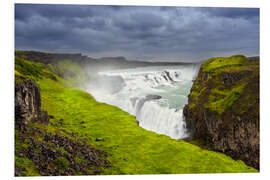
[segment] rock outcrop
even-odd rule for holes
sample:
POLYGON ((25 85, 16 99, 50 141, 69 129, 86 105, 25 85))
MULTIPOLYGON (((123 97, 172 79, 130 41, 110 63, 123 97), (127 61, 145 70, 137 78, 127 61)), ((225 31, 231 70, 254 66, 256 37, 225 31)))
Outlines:
MULTIPOLYGON (((54 175, 54 176, 61 175, 76 175, 80 174, 87 175, 96 175, 101 173, 103 168, 109 168, 111 167, 110 163, 107 159, 107 155, 104 151, 98 150, 85 143, 81 142, 70 137, 66 133, 66 136, 55 134, 50 133, 39 129, 34 127, 30 127, 22 133, 18 133, 17 138, 17 143, 23 144, 25 148, 21 150, 16 150, 15 153, 19 158, 26 158, 33 162, 35 169, 39 174, 43 176, 54 175), (35 137, 39 137, 38 139, 35 137)), ((23 176, 22 172, 24 171, 24 168, 16 164, 15 169, 15 176, 23 176)))
MULTIPOLYGON (((53 133, 46 130, 50 122, 48 118, 55 118, 52 116, 48 116, 47 112, 41 110, 41 99, 39 87, 33 80, 17 75, 15 77, 15 154, 15 176, 32 176, 41 175, 45 176, 52 175, 79 175, 77 174, 92 175, 102 173, 103 169, 112 167, 107 159, 107 155, 104 151, 98 150, 86 143, 82 140, 77 138, 73 134, 60 129, 53 133), (36 126, 34 125, 41 122, 40 126, 36 126)), ((60 122, 64 120, 61 118, 60 122)))
POLYGON ((31 79, 27 79, 22 77, 16 77, 15 86, 15 120, 16 128, 21 128, 25 125, 32 121, 34 122, 38 122, 48 124, 49 122, 47 112, 41 110, 41 100, 39 88, 37 84, 33 81, 31 79))
POLYGON ((188 129, 189 129, 193 139, 199 139, 204 141, 206 145, 212 149, 226 154, 235 159, 243 160, 246 164, 255 168, 259 169, 259 129, 260 131, 259 122, 259 61, 255 59, 249 59, 242 56, 233 56, 229 58, 213 58, 203 63, 197 78, 194 83, 189 96, 188 103, 184 109, 184 114, 188 129))

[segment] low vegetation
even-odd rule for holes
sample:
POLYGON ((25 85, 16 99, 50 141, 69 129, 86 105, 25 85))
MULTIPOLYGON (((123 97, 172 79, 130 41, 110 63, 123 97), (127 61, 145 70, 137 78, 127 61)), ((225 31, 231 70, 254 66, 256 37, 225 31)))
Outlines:
MULTIPOLYGON (((204 78, 198 79, 194 82, 190 95, 189 106, 191 109, 195 107, 194 103, 199 104, 204 107, 221 114, 227 109, 231 107, 238 98, 244 93, 245 93, 244 97, 249 95, 244 90, 248 88, 247 85, 247 81, 253 77, 257 76, 259 73, 259 65, 258 61, 251 60, 247 60, 245 56, 241 55, 237 55, 226 58, 220 57, 212 58, 206 61, 201 67, 201 73, 204 78)), ((254 97, 250 97, 255 100, 257 96, 253 98, 254 97)), ((247 106, 250 104, 246 104, 247 106)))
POLYGON ((212 149, 226 154, 236 159, 240 159, 249 165, 259 170, 259 78, 259 62, 258 58, 248 58, 242 55, 235 55, 237 56, 211 58, 203 63, 197 78, 194 82, 189 96, 188 103, 184 109, 184 114, 186 118, 187 126, 193 134, 193 139, 204 141, 206 146, 212 149))
POLYGON ((247 64, 246 59, 246 57, 242 55, 237 55, 226 58, 222 57, 215 57, 208 60, 204 63, 203 62, 202 68, 203 72, 216 72, 220 69, 229 68, 233 67, 234 68, 243 66, 247 64))
MULTIPOLYGON (((89 174, 138 174, 203 173, 247 172, 256 172, 258 171, 246 165, 241 161, 236 161, 229 157, 221 153, 210 151, 189 143, 182 140, 174 140, 164 135, 160 135, 150 131, 145 130, 138 126, 135 117, 113 106, 98 102, 89 94, 75 87, 79 77, 82 78, 80 67, 67 60, 55 65, 48 65, 31 62, 15 57, 15 81, 21 76, 33 79, 40 87, 42 102, 42 110, 47 111, 51 122, 47 125, 34 123, 30 125, 35 131, 42 133, 26 134, 16 131, 15 147, 16 151, 15 158, 15 164, 21 175, 32 176, 39 175, 39 164, 20 154, 26 148, 35 151, 40 150, 26 139, 34 139, 36 143, 44 141, 44 133, 68 138, 93 147, 107 154, 106 157, 110 165, 93 166, 95 171, 85 168, 89 174), (59 72, 65 70, 73 73, 67 78, 61 77, 59 72), (23 141, 18 137, 25 136, 23 141)), ((241 88, 235 88, 230 92, 219 91, 229 108, 241 92, 241 88)), ((64 170, 55 175, 61 175, 70 165, 70 161, 66 159, 66 156, 62 155, 52 161, 53 166, 64 170)), ((67 154, 67 149, 59 147, 54 143, 45 145, 61 154, 67 154)), ((88 162, 79 155, 73 158, 75 163, 81 163, 82 166, 88 166, 88 162)), ((213 104, 208 107, 218 107, 217 111, 221 111, 218 105, 221 99, 216 101, 216 106, 213 104)), ((202 90, 193 96, 198 98, 204 89, 202 90)), ((217 68, 212 64, 214 68, 206 69, 210 71, 217 68)))

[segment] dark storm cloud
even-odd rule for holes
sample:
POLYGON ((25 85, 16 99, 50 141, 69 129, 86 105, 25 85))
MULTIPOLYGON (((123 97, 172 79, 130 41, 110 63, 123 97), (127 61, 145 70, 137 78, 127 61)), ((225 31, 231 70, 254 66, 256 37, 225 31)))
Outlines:
POLYGON ((224 17, 231 18, 248 18, 246 19, 254 18, 258 18, 259 16, 259 9, 257 8, 207 8, 207 11, 212 15, 224 17))
POLYGON ((115 56, 124 55, 130 59, 161 60, 201 60, 213 56, 220 56, 236 54, 259 55, 259 9, 249 8, 222 8, 152 7, 112 6, 92 6, 70 5, 44 5, 16 4, 15 9, 15 49, 27 49, 56 52, 81 52, 90 56, 115 56))
POLYGON ((53 5, 27 4, 29 5, 21 4, 16 4, 15 9, 15 18, 18 19, 22 19, 19 17, 23 16, 22 20, 24 20, 31 17, 31 16, 38 15, 49 18, 59 18, 63 17, 65 18, 84 17, 90 17, 94 14, 88 6, 83 6, 63 5, 53 5))
POLYGON ((124 18, 119 18, 115 19, 115 25, 120 27, 124 30, 128 30, 127 31, 131 30, 135 30, 137 29, 145 31, 163 26, 164 25, 164 21, 162 17, 148 12, 135 12, 137 13, 132 13, 128 15, 124 18))

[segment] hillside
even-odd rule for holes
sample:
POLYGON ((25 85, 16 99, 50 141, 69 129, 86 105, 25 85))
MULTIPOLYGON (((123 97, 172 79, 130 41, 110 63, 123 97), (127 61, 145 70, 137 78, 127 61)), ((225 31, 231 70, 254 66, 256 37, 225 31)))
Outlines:
POLYGON ((206 173, 243 172, 257 172, 257 170, 247 166, 240 160, 236 161, 229 157, 221 153, 208 150, 189 143, 182 140, 174 140, 164 135, 160 135, 150 131, 145 130, 138 126, 135 117, 130 115, 116 107, 102 103, 96 102, 94 98, 89 94, 78 89, 78 81, 88 78, 85 74, 82 65, 73 61, 63 60, 52 64, 48 63, 32 62, 15 56, 15 123, 16 127, 15 134, 15 176, 61 175, 114 174, 131 174, 206 173))
POLYGON ((18 50, 14 52, 16 56, 23 59, 26 59, 33 62, 38 62, 46 64, 56 64, 64 60, 70 60, 77 64, 80 64, 85 70, 93 72, 97 72, 101 70, 117 69, 132 68, 138 67, 153 66, 170 66, 175 65, 192 64, 194 63, 182 62, 153 62, 141 61, 127 60, 124 56, 112 57, 93 58, 91 57, 85 56, 79 53, 77 54, 73 54, 53 53, 49 53, 34 51, 20 51, 18 50))
POLYGON ((259 169, 259 132, 260 128, 259 117, 259 61, 257 57, 249 58, 239 55, 226 58, 220 57, 209 59, 202 64, 200 71, 193 85, 189 96, 188 103, 184 109, 184 114, 186 118, 187 126, 191 132, 194 139, 203 141, 205 145, 212 149, 226 154, 236 159, 241 159, 247 164, 258 169, 259 169))

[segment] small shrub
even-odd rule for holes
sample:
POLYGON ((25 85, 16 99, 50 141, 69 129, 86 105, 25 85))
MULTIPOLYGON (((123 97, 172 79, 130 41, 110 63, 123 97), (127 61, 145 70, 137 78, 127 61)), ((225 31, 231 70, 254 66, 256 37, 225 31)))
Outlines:
POLYGON ((66 158, 62 157, 58 157, 58 158, 54 160, 54 162, 57 166, 57 167, 61 169, 65 169, 68 168, 69 164, 69 162, 66 158))

